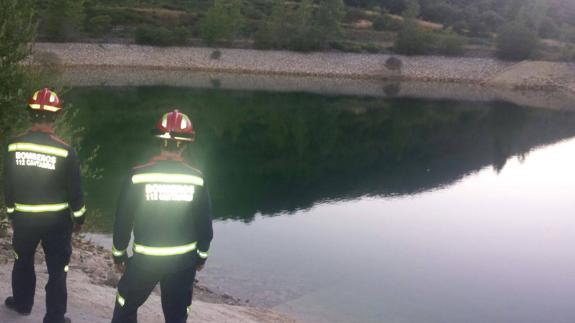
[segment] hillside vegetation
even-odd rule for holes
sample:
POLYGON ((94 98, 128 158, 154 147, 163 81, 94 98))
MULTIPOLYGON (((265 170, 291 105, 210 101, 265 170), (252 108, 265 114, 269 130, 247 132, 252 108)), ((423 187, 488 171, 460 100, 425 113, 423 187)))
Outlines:
POLYGON ((46 0, 35 0, 40 40, 57 41, 85 41, 134 43, 162 46, 200 45, 204 46, 295 50, 302 51, 335 50, 350 52, 459 55, 487 56, 496 55, 504 59, 519 60, 529 58, 552 60, 575 60, 575 2, 570 0, 286 0, 46 0))

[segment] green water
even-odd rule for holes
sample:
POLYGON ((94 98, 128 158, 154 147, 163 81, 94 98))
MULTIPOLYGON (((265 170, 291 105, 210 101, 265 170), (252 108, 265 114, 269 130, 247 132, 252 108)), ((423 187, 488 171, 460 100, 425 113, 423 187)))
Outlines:
POLYGON ((197 142, 190 147, 187 158, 204 172, 214 202, 215 236, 210 263, 200 279, 212 288, 310 321, 373 322, 572 322, 575 318, 569 303, 575 295, 574 265, 566 246, 575 244, 574 230, 566 230, 573 221, 566 210, 572 205, 569 195, 575 182, 570 176, 568 148, 575 146, 570 140, 558 152, 544 147, 575 137, 575 113, 524 108, 501 102, 436 101, 286 93, 164 87, 90 87, 73 89, 63 98, 80 110, 75 122, 85 128, 81 157, 87 160, 89 150, 100 147, 91 167, 102 171, 102 179, 85 181, 90 212, 90 229, 110 233, 119 186, 130 167, 147 161, 157 151, 149 131, 162 113, 176 106, 190 115, 197 130, 197 142), (540 168, 529 168, 530 155, 540 153, 548 157, 540 168), (556 170, 545 185, 524 180, 531 178, 545 178, 549 169, 556 170), (538 232, 539 224, 547 227, 560 241, 538 232), (570 278, 552 279, 545 274, 550 270, 570 278), (560 206, 557 212, 549 213, 550 206, 560 206), (508 178, 513 171, 521 174, 508 178))

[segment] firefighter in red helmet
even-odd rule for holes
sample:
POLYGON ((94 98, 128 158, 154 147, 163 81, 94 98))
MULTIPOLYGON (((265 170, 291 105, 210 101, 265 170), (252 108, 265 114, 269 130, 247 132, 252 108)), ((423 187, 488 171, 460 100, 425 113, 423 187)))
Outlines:
POLYGON ((119 283, 112 323, 137 323, 137 310, 146 300, 156 284, 160 283, 163 312, 167 323, 180 323, 185 322, 189 313, 192 299, 192 291, 196 270, 201 270, 208 256, 208 250, 213 236, 211 214, 211 202, 206 184, 201 172, 187 164, 182 158, 182 154, 187 144, 195 140, 195 132, 190 118, 177 110, 162 115, 153 132, 159 143, 161 152, 148 163, 132 169, 128 176, 120 197, 115 220, 112 252, 116 266, 124 274, 119 283), (132 231, 134 236, 133 256, 128 259, 127 250, 132 231))
POLYGON ((29 315, 33 306, 36 281, 34 266, 34 257, 37 246, 41 242, 45 254, 49 277, 46 287, 46 312, 43 323, 71 322, 65 316, 67 304, 66 278, 71 252, 71 235, 74 225, 76 232, 81 229, 86 211, 81 186, 79 162, 75 150, 54 134, 53 126, 55 119, 62 108, 60 100, 55 92, 45 88, 34 93, 29 102, 29 110, 33 126, 25 133, 9 141, 4 153, 4 186, 6 210, 14 230, 13 241, 15 260, 12 276, 12 295, 5 300, 5 306, 23 315, 29 315))

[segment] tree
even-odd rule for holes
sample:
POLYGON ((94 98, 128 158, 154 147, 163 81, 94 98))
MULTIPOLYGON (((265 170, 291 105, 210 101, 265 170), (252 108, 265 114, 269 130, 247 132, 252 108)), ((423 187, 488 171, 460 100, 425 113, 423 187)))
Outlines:
POLYGON ((56 41, 66 41, 74 39, 82 30, 84 18, 84 13, 83 0, 50 0, 47 5, 44 15, 43 28, 44 32, 49 39, 56 41))
POLYGON ((395 49, 400 53, 410 55, 418 55, 427 53, 431 46, 432 36, 429 32, 421 27, 416 19, 418 16, 421 9, 417 0, 408 0, 404 14, 404 23, 403 27, 398 34, 395 44, 395 49))
POLYGON ((255 36, 255 43, 256 47, 265 49, 269 48, 286 49, 298 51, 309 51, 323 48, 327 43, 329 36, 322 35, 322 26, 318 24, 314 17, 313 6, 311 0, 303 0, 297 5, 279 0, 275 0, 272 10, 271 16, 261 25, 255 36))
POLYGON ((341 35, 340 23, 345 13, 344 10, 344 4, 342 0, 321 0, 319 3, 319 8, 316 15, 315 21, 320 32, 325 40, 330 41, 334 40, 340 37, 341 35))
POLYGON ((0 138, 5 138, 5 135, 15 123, 16 118, 19 114, 20 109, 20 105, 24 103, 21 98, 23 93, 26 89, 26 77, 21 63, 31 55, 31 48, 30 44, 34 41, 36 33, 36 25, 33 19, 34 13, 34 9, 33 0, 0 0, 0 138))
POLYGON ((232 41, 243 24, 243 17, 241 11, 241 0, 215 0, 214 6, 208 10, 206 16, 200 24, 202 39, 209 44, 212 44, 218 41, 232 41))
POLYGON ((112 18, 107 15, 98 15, 90 18, 86 26, 86 30, 91 34, 96 37, 100 37, 104 35, 112 30, 112 18))
POLYGON ((549 7, 547 0, 527 0, 521 7, 519 11, 515 20, 519 23, 523 25, 537 33, 547 14, 549 7))
POLYGON ((419 16, 420 12, 420 5, 418 0, 406 0, 406 8, 404 12, 403 13, 404 18, 407 19, 415 19, 419 16))
POLYGON ((516 21, 514 21, 502 27, 497 38, 497 56, 502 59, 511 60, 521 60, 529 58, 535 51, 537 47, 538 41, 537 35, 534 31, 522 24, 516 21))
POLYGON ((450 56, 454 56, 461 55, 464 51, 465 40, 461 36, 450 30, 445 30, 436 36, 436 40, 434 42, 435 51, 440 54, 450 56))

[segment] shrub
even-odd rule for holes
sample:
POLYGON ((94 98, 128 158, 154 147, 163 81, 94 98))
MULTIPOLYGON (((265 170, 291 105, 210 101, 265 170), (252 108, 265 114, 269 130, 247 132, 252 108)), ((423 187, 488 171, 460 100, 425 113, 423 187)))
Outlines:
POLYGON ((497 56, 502 59, 509 60, 523 60, 528 58, 533 55, 533 54, 537 48, 538 40, 537 35, 531 30, 525 26, 515 22, 512 22, 502 27, 498 33, 496 45, 497 45, 497 56))
POLYGON ((464 21, 457 21, 459 22, 455 22, 452 27, 455 32, 459 34, 464 34, 469 28, 468 24, 464 21))
POLYGON ((362 49, 367 52, 373 54, 381 52, 382 48, 378 44, 372 43, 367 43, 362 46, 362 49))
POLYGON ((403 27, 398 34, 395 44, 395 50, 400 53, 408 55, 419 55, 428 53, 433 41, 431 33, 420 26, 415 20, 410 19, 405 22, 403 27))
POLYGON ((434 46, 437 53, 444 55, 452 56, 461 55, 464 51, 465 40, 460 36, 453 32, 449 31, 442 34, 437 35, 434 46))
POLYGON ((392 17, 392 16, 386 14, 384 15, 379 17, 374 21, 373 26, 374 29, 380 31, 384 30, 399 31, 402 27, 402 21, 398 19, 392 17))
POLYGON ((330 42, 329 46, 333 49, 334 49, 345 52, 360 53, 363 51, 362 45, 358 43, 350 41, 332 41, 334 42, 330 42))
POLYGON ((210 54, 210 58, 216 60, 220 59, 222 55, 221 51, 220 50, 216 50, 214 51, 210 54))
POLYGON ((235 38, 236 34, 243 24, 243 17, 241 13, 241 2, 237 0, 216 0, 213 7, 209 9, 204 19, 200 23, 200 32, 201 38, 209 44, 212 44, 218 41, 230 41, 235 38))
POLYGON ((350 23, 355 22, 359 20, 368 20, 372 21, 373 17, 365 12, 365 10, 353 7, 346 6, 345 10, 345 14, 342 21, 350 23))
POLYGON ((393 71, 401 71, 402 66, 403 64, 402 60, 396 57, 392 56, 385 61, 385 67, 390 70, 393 71))
POLYGON ((539 27, 539 36, 545 38, 558 38, 560 35, 560 29, 558 25, 556 24, 552 18, 548 17, 544 19, 539 27))
POLYGON ((560 53, 560 59, 563 61, 575 62, 575 45, 571 44, 569 44, 562 47, 560 53))
POLYGON ((278 0, 274 3, 271 16, 266 21, 261 23, 254 37, 256 48, 265 49, 273 48, 280 49, 285 49, 297 51, 310 51, 322 49, 328 46, 330 40, 334 40, 336 37, 333 30, 329 33, 325 32, 325 28, 333 22, 332 18, 337 17, 337 13, 329 8, 325 8, 322 15, 319 14, 321 10, 318 10, 317 20, 313 13, 313 5, 311 0, 305 0, 295 7, 292 3, 288 3, 278 0))
POLYGON ((497 12, 493 11, 488 11, 480 14, 480 16, 479 20, 482 22, 486 29, 490 31, 494 31, 498 28, 505 22, 505 18, 498 14, 497 12))
POLYGON ((102 36, 111 31, 112 27, 112 18, 107 15, 99 15, 101 16, 96 16, 89 19, 87 24, 86 29, 90 34, 97 37, 102 36))
POLYGON ((53 0, 49 2, 44 14, 43 28, 41 29, 49 39, 57 41, 67 41, 76 38, 82 30, 82 22, 84 19, 84 14, 83 1, 73 0, 53 0))
POLYGON ((135 42, 142 45, 165 46, 170 46, 183 45, 186 43, 189 33, 187 29, 183 27, 179 27, 173 30, 170 30, 163 27, 145 26, 141 26, 136 29, 135 34, 135 42))

